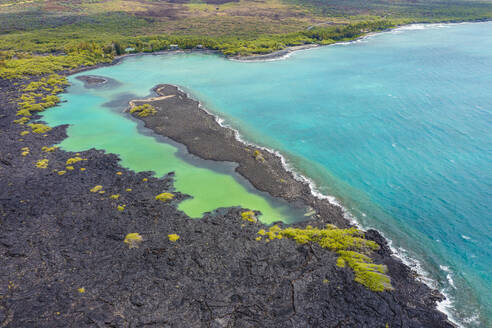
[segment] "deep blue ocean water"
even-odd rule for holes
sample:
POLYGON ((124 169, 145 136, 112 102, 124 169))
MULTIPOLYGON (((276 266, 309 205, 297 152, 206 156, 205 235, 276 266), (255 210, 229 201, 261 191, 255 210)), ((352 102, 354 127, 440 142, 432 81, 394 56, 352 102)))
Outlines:
POLYGON ((202 102, 206 108, 224 118, 226 123, 239 130, 245 139, 280 151, 296 171, 312 179, 321 193, 334 196, 363 227, 375 227, 394 242, 392 246, 406 258, 417 259, 420 264, 413 263, 416 270, 423 270, 448 297, 448 302, 440 305, 459 323, 472 327, 487 327, 492 323, 492 22, 439 25, 417 25, 375 35, 359 41, 296 52, 286 59, 262 62, 240 62, 227 60, 219 56, 202 54, 182 54, 129 57, 119 65, 98 69, 89 73, 111 77, 122 83, 121 94, 143 96, 157 83, 176 83, 202 102))

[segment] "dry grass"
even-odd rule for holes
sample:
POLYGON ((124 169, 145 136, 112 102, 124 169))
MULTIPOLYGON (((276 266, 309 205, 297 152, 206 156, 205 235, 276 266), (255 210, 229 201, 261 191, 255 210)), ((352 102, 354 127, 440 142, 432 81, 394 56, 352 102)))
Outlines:
POLYGON ((93 3, 87 2, 82 4, 81 6, 87 14, 95 14, 105 12, 118 12, 139 13, 148 11, 155 7, 152 3, 148 3, 143 1, 127 0, 106 0, 108 1, 91 2, 93 3))
POLYGON ((312 25, 327 21, 327 18, 315 15, 306 9, 294 4, 289 4, 280 0, 241 0, 237 2, 227 2, 222 4, 204 3, 186 3, 190 0, 172 0, 162 1, 140 0, 65 0, 59 1, 47 0, 17 1, 0 1, 0 14, 21 14, 31 12, 35 10, 47 15, 74 16, 89 17, 109 13, 124 13, 133 15, 137 18, 144 18, 152 21, 151 26, 134 32, 138 34, 172 33, 185 34, 212 35, 240 35, 281 33, 298 31, 312 25))

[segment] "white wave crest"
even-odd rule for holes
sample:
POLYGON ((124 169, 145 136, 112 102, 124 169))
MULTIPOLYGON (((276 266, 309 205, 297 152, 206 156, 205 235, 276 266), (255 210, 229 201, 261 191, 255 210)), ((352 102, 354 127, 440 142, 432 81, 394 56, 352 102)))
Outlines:
POLYGON ((320 47, 320 45, 314 44, 307 44, 309 45, 305 45, 305 47, 297 49, 294 47, 286 48, 285 50, 281 50, 278 52, 285 51, 286 51, 286 53, 282 55, 275 55, 275 53, 269 54, 273 56, 272 57, 268 57, 268 53, 263 59, 261 55, 256 58, 247 59, 235 58, 226 58, 229 60, 233 61, 246 63, 263 62, 267 62, 285 60, 291 57, 293 54, 298 52, 311 50, 320 47))
POLYGON ((447 273, 446 277, 451 287, 454 287, 452 288, 456 289, 456 287, 453 280, 451 275, 452 271, 446 266, 440 265, 441 270, 442 270, 447 273))

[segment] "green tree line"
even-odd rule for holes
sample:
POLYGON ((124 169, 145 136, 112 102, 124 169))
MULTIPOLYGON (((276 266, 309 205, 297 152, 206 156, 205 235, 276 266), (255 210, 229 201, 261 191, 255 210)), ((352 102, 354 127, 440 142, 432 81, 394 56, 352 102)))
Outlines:
POLYGON ((122 37, 114 39, 100 40, 68 40, 62 43, 49 40, 38 39, 38 46, 45 42, 49 47, 51 54, 40 55, 33 51, 31 52, 11 50, 0 52, 0 78, 20 78, 35 75, 41 75, 80 67, 112 62, 115 57, 126 53, 148 53, 171 49, 175 44, 181 49, 189 49, 200 48, 218 51, 227 56, 265 54, 284 49, 290 46, 309 44, 330 44, 335 42, 351 40, 370 32, 385 30, 394 27, 395 23, 384 20, 377 20, 341 26, 316 27, 311 29, 294 33, 274 35, 265 35, 249 39, 243 39, 231 37, 183 36, 160 35, 132 37, 122 37))

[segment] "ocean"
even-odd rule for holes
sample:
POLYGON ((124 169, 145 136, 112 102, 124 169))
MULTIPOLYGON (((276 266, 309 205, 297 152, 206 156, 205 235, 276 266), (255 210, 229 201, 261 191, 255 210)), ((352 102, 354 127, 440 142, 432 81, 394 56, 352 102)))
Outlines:
POLYGON ((74 76, 70 77, 72 85, 62 97, 66 102, 44 114, 44 118, 50 125, 69 124, 68 137, 61 145, 66 150, 79 151, 93 147, 121 155, 123 165, 137 171, 151 170, 160 176, 174 170, 176 174, 176 190, 194 196, 179 206, 193 218, 220 206, 243 206, 261 210, 267 223, 280 219, 290 222, 301 218, 303 213, 295 212, 286 204, 258 191, 234 173, 232 165, 200 160, 186 153, 182 147, 149 132, 123 112, 131 98, 150 96, 150 89, 160 83, 176 84, 200 101, 206 109, 218 115, 228 125, 238 130, 244 140, 279 151, 294 171, 310 179, 318 192, 332 197, 347 210, 347 215, 364 228, 376 228, 389 238, 396 253, 423 275, 423 280, 442 291, 449 298, 439 306, 458 324, 467 327, 487 327, 492 323, 492 63, 492 22, 478 23, 413 25, 373 35, 356 41, 295 52, 280 60, 245 62, 228 60, 220 56, 200 53, 131 56, 116 65, 82 73, 110 77, 120 83, 112 87, 88 90, 74 76))

